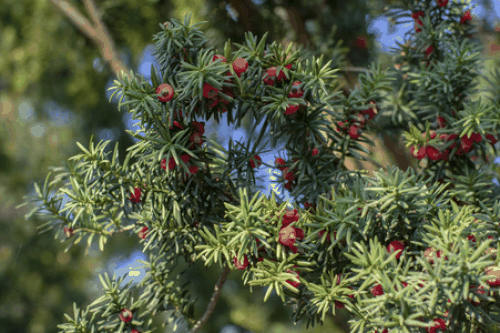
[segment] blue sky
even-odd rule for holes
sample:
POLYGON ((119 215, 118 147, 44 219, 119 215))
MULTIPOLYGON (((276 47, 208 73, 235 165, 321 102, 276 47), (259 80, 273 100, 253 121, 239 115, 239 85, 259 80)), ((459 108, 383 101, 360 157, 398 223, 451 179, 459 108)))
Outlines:
MULTIPOLYGON (((379 17, 372 22, 368 32, 376 33, 378 48, 387 53, 390 47, 396 47, 395 41, 402 42, 402 37, 408 30, 414 28, 412 23, 397 26, 393 32, 389 34, 389 24, 385 17, 379 17)), ((139 249, 128 258, 116 257, 108 263, 107 271, 113 271, 119 276, 129 274, 124 283, 134 279, 135 283, 140 281, 145 275, 144 269, 135 270, 131 268, 142 265, 135 260, 148 260, 139 249)), ((247 139, 243 131, 237 130, 233 127, 228 128, 226 124, 225 114, 219 128, 219 137, 227 150, 230 136, 234 140, 243 141, 247 139)), ((256 175, 263 177, 264 181, 256 183, 268 197, 273 189, 271 182, 273 172, 277 178, 280 173, 265 167, 260 167, 256 175)), ((140 66, 135 70, 149 79, 151 63, 159 67, 152 54, 153 45, 149 45, 144 51, 140 66)), ((494 11, 487 12, 480 7, 472 12, 473 16, 484 18, 495 24, 499 21, 500 11, 500 1, 494 1, 494 11)), ((72 119, 71 111, 59 109, 56 105, 48 104, 47 108, 53 120, 62 124, 72 119)), ((34 113, 27 102, 19 106, 19 117, 25 120, 31 119, 34 113)), ((274 161, 278 154, 278 149, 269 153, 260 155, 263 161, 274 166, 274 161)), ((106 140, 113 139, 116 134, 108 129, 104 129, 100 132, 98 140, 106 140)), ((31 128, 33 136, 38 137, 44 135, 45 129, 41 124, 35 124, 31 128)), ((129 129, 136 130, 140 128, 133 126, 129 113, 123 115, 129 129)), ((289 199, 288 192, 282 193, 276 186, 274 190, 281 199, 289 199)), ((209 121, 206 126, 206 135, 214 130, 213 121, 209 121)), ((102 69, 102 64, 97 58, 94 62, 94 68, 99 71, 102 69)), ((100 283, 97 278, 93 283, 93 289, 100 289, 100 283)), ((106 92, 108 99, 112 92, 106 92)), ((500 164, 500 157, 494 161, 500 164)), ((259 0, 252 0, 258 4, 259 0)), ((108 87, 112 84, 110 80, 108 87)))

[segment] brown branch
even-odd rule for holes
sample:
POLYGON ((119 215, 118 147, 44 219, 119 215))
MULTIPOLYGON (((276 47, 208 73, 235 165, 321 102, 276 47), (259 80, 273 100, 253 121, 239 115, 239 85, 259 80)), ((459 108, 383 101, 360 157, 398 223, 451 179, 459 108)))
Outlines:
POLYGON ((295 32, 296 38, 300 44, 306 46, 310 45, 310 39, 309 34, 305 28, 305 23, 302 17, 298 8, 294 6, 288 5, 285 7, 288 16, 288 20, 295 32))
POLYGON ((341 68, 340 71, 351 72, 369 72, 370 70, 370 69, 359 67, 344 67, 346 68, 341 68))
POLYGON ((213 294, 210 300, 207 308, 202 318, 197 321, 189 333, 194 333, 200 329, 202 325, 204 325, 211 315, 214 309, 221 292, 222 287, 226 280, 229 273, 230 273, 230 269, 227 264, 224 269, 220 275, 213 294))
POLYGON ((388 153, 390 153, 396 162, 397 166, 404 172, 410 167, 412 167, 410 161, 410 156, 405 148, 403 148, 403 144, 399 142, 395 142, 389 135, 384 133, 383 136, 383 142, 386 149, 388 153))
POLYGON ((123 71, 126 76, 131 70, 120 60, 113 41, 106 27, 100 18, 96 7, 92 0, 85 0, 84 3, 92 19, 95 26, 90 22, 72 5, 66 0, 51 0, 77 27, 81 31, 98 46, 104 58, 110 65, 113 71, 117 77, 123 71))
POLYGON ((332 315, 334 314, 330 312, 328 312, 328 314, 333 320, 336 326, 340 329, 342 333, 346 333, 350 332, 350 328, 348 322, 345 318, 344 316, 339 315, 339 312, 337 311, 336 315, 332 315))
POLYGON ((238 19, 243 25, 244 31, 250 31, 255 33, 257 26, 262 24, 263 18, 258 8, 252 1, 248 0, 227 0, 228 3, 235 9, 238 14, 238 19))

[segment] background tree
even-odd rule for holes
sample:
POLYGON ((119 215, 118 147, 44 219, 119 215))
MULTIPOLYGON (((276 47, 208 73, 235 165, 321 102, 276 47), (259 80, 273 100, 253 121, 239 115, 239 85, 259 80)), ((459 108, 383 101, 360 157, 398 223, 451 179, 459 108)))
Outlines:
MULTIPOLYGON (((343 68, 344 86, 337 87, 346 93, 355 86, 357 75, 367 63, 375 59, 387 63, 391 56, 378 53, 375 47, 375 36, 367 32, 368 25, 391 1, 284 1, 218 1, 214 0, 166 1, 123 0, 119 1, 72 1, 66 0, 24 1, 4 0, 5 5, 0 6, 2 39, 0 70, 1 125, 0 134, 0 223, 2 227, 0 256, 2 260, 0 286, 0 316, 2 324, 10 332, 56 332, 55 324, 63 320, 62 313, 72 313, 72 303, 85 304, 102 292, 88 283, 117 252, 127 255, 139 248, 137 235, 122 234, 112 237, 103 253, 94 253, 95 257, 83 256, 82 248, 73 248, 66 254, 62 253, 64 246, 49 233, 39 236, 36 229, 43 221, 26 222, 14 208, 35 182, 43 181, 49 166, 55 165, 78 152, 75 141, 88 142, 91 135, 99 137, 112 132, 110 148, 119 141, 121 159, 133 141, 125 134, 126 122, 116 108, 115 101, 109 104, 105 91, 120 68, 137 70, 144 49, 152 43, 151 36, 158 31, 158 23, 172 18, 181 19, 187 10, 194 12, 193 21, 209 21, 203 28, 210 39, 209 45, 221 50, 226 38, 242 43, 245 31, 251 31, 259 37, 269 30, 268 42, 293 42, 308 48, 310 52, 334 59, 332 68, 343 68)), ((227 323, 231 322, 243 328, 257 332, 270 327, 275 330, 281 325, 291 332, 295 328, 290 323, 291 308, 283 307, 276 297, 263 304, 261 295, 249 293, 237 273, 233 273, 211 319, 203 329, 206 333, 219 331, 227 323)), ((375 169, 377 160, 382 167, 396 162, 403 170, 410 164, 408 154, 395 135, 384 134, 374 141, 378 144, 375 163, 349 161, 349 168, 375 169)), ((201 298, 197 313, 203 311, 219 272, 216 268, 206 271, 201 265, 194 267, 190 280, 201 298)), ((473 20, 479 29, 478 38, 485 43, 485 54, 493 65, 498 64, 499 34, 488 22, 473 20)), ((341 313, 335 320, 338 326, 347 327, 341 313)), ((491 1, 481 1, 485 7, 491 6, 491 1)), ((379 123, 380 128, 389 128, 387 123, 379 123)), ((58 240, 66 237, 61 229, 58 240)))

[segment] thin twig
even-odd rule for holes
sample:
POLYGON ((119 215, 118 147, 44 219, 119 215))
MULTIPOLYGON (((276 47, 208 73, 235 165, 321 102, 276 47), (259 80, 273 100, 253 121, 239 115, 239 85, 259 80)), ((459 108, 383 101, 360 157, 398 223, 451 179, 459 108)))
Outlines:
POLYGON ((200 329, 202 325, 204 325, 211 315, 214 309, 221 292, 222 287, 226 280, 229 273, 230 273, 230 269, 227 264, 224 269, 220 275, 213 294, 211 298, 207 308, 202 318, 197 321, 189 333, 194 333, 200 329))
POLYGON ((112 39, 106 27, 100 18, 96 7, 92 0, 85 0, 84 3, 95 25, 90 22, 72 5, 66 0, 51 0, 77 27, 81 31, 97 45, 101 51, 104 59, 109 63, 117 77, 123 71, 127 77, 130 70, 119 58, 119 56, 112 39))
POLYGON ((369 69, 360 67, 343 67, 345 68, 341 68, 340 71, 351 72, 366 72, 370 71, 369 69))

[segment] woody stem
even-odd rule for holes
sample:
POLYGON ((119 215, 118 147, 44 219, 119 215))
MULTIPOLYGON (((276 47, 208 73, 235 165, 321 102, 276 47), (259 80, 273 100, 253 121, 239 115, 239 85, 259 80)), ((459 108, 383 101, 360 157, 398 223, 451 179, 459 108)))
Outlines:
POLYGON ((230 269, 227 263, 224 269, 220 275, 213 294, 210 300, 207 308, 202 318, 197 321, 189 333, 195 333, 204 325, 211 315, 214 309, 221 292, 222 287, 226 280, 229 273, 230 273, 230 269))

